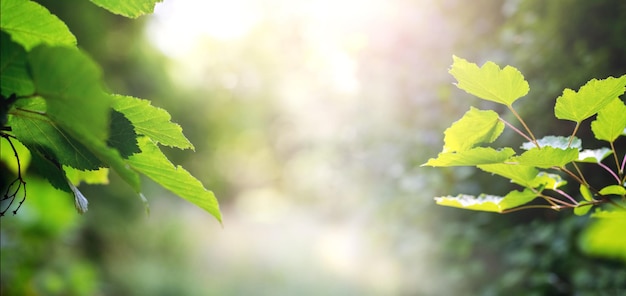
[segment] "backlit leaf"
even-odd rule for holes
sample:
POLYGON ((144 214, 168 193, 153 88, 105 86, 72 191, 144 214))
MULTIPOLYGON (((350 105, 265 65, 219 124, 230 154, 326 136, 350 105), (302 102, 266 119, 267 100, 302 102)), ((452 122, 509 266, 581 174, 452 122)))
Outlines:
POLYGON ((496 150, 489 147, 478 147, 469 150, 454 152, 441 152, 436 159, 431 158, 423 166, 443 167, 454 166, 472 166, 484 164, 502 163, 516 153, 512 149, 507 147, 501 150, 496 150))
POLYGON ((610 77, 602 80, 592 79, 583 86, 576 92, 570 89, 565 89, 562 95, 557 98, 555 108, 555 114, 558 119, 570 120, 576 122, 580 122, 592 116, 605 107, 609 103, 623 94, 626 86, 626 74, 618 78, 610 77))
POLYGON ((77 186, 83 182, 87 184, 109 184, 109 180, 108 176, 109 170, 108 168, 101 168, 97 170, 87 170, 87 171, 75 169, 67 166, 62 166, 66 176, 71 183, 77 186))
POLYGON ((443 152, 451 152, 468 150, 478 144, 483 143, 491 143, 501 134, 504 129, 504 123, 500 121, 497 113, 491 110, 481 110, 471 107, 463 116, 444 132, 444 147, 443 152))
MULTIPOLYGON (((581 149, 582 145, 581 139, 575 137, 569 145, 570 137, 556 136, 546 136, 536 141, 540 147, 546 147, 546 146, 560 149, 575 148, 581 149)), ((531 142, 526 142, 522 144, 521 148, 525 150, 529 150, 535 148, 537 148, 535 144, 531 142)))
POLYGON ((0 21, 0 29, 8 33, 14 41, 22 45, 28 51, 37 45, 44 43, 50 45, 59 45, 76 46, 76 39, 64 22, 49 12, 46 8, 35 2, 26 0, 2 0, 0 3, 1 16, 0 21))
POLYGON ((603 141, 613 142, 620 136, 626 127, 626 106, 620 98, 616 98, 599 111, 596 119, 591 124, 591 128, 596 138, 603 141))
POLYGON ((466 195, 462 194, 455 196, 436 197, 435 199, 437 204, 441 205, 473 210, 493 212, 500 212, 523 205, 531 201, 537 197, 535 193, 527 189, 523 191, 517 191, 515 190, 510 192, 504 197, 492 195, 482 194, 477 197, 472 195, 466 195))
POLYGON ((494 164, 478 165, 477 167, 484 171, 501 176, 505 178, 509 179, 513 182, 526 187, 535 187, 533 182, 539 173, 537 169, 531 166, 513 164, 497 163, 499 164, 494 164))
POLYGON ((626 195, 626 189, 624 186, 616 185, 610 185, 603 188, 599 191, 600 194, 605 195, 617 195, 622 196, 626 195))
POLYGON ((483 99, 506 105, 511 106, 515 100, 527 94, 529 90, 528 82, 524 78, 522 74, 514 67, 507 66, 502 69, 493 62, 488 62, 479 68, 476 64, 468 62, 467 60, 454 56, 453 58, 454 62, 449 73, 453 75, 458 82, 457 87, 464 90, 469 93, 483 99))
POLYGON ((539 172, 538 174, 532 182, 531 187, 535 188, 542 187, 548 189, 555 190, 560 187, 566 185, 567 183, 560 175, 543 172, 539 172))
POLYGON ((626 263, 626 235, 624 235, 624 229, 626 229, 626 211, 621 210, 611 211, 596 211, 591 217, 596 218, 585 230, 581 235, 579 242, 582 250, 587 254, 621 260, 626 263))
POLYGON ((538 167, 541 168, 562 167, 578 158, 578 154, 579 152, 577 148, 560 149, 547 146, 540 149, 536 148, 531 149, 516 157, 510 159, 511 162, 515 162, 519 164, 538 167))
POLYGON ((153 12, 155 4, 163 0, 90 0, 95 4, 110 11, 110 12, 131 18, 136 18, 143 15, 148 14, 153 12))
POLYGON ((611 149, 604 147, 603 148, 595 149, 586 149, 579 152, 579 155, 577 160, 575 161, 579 162, 594 163, 599 163, 604 159, 613 153, 611 149))
POLYGON ((9 39, 11 38, 4 32, 0 32, 0 50, 0 87, 1 93, 4 97, 8 97, 12 94, 19 96, 34 94, 34 84, 28 72, 27 65, 26 53, 23 47, 9 39))
POLYGON ((113 108, 118 111, 123 113, 132 123, 135 127, 135 131, 139 134, 148 136, 154 141, 163 145, 184 149, 189 148, 193 149, 193 146, 183 134, 180 126, 170 121, 171 117, 169 113, 163 109, 152 106, 149 101, 128 96, 114 95, 114 101, 113 108))
POLYGON ((573 211, 575 215, 579 216, 583 216, 587 214, 592 208, 593 206, 592 204, 583 202, 584 203, 581 203, 577 206, 575 207, 573 211))
POLYGON ((593 195, 589 188, 583 184, 582 183, 579 187, 579 190, 581 194, 586 201, 593 201, 593 195))
POLYGON ((160 150, 156 144, 151 141, 148 137, 140 137, 138 140, 142 153, 133 155, 128 159, 128 163, 136 170, 144 174, 165 188, 212 214, 217 220, 221 222, 221 216, 217 200, 212 192, 204 188, 200 181, 193 177, 190 173, 180 166, 174 166, 160 150))
MULTIPOLYGON (((37 152, 43 157, 54 161, 60 164, 71 166, 78 169, 91 170, 96 169, 104 165, 89 149, 75 139, 62 128, 58 126, 46 116, 42 114, 32 113, 19 110, 15 110, 9 118, 8 124, 12 127, 14 135, 32 152, 37 152)), ((43 104, 42 99, 30 99, 30 105, 21 105, 26 108, 30 106, 36 109, 34 104, 43 104)), ((26 100, 20 100, 20 103, 26 103, 26 100)))
POLYGON ((112 103, 112 98, 103 91, 101 77, 101 72, 98 65, 85 54, 76 48, 39 46, 30 51, 29 60, 36 92, 47 101, 47 115, 66 130, 72 129, 77 131, 81 134, 89 134, 97 139, 106 140, 108 134, 110 107, 112 103))

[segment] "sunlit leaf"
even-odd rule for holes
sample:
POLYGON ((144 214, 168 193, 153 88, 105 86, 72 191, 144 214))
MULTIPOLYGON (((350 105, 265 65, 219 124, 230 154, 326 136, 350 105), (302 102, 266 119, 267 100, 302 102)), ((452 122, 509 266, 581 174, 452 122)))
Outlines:
POLYGON ((477 197, 472 195, 466 195, 462 194, 455 196, 435 197, 436 203, 440 205, 460 208, 473 210, 493 212, 501 212, 505 210, 517 207, 528 203, 537 197, 535 193, 527 189, 523 191, 517 191, 515 190, 510 192, 504 197, 492 195, 482 194, 477 197))
POLYGON ((579 152, 579 155, 577 160, 575 161, 579 162, 594 163, 599 163, 604 159, 613 153, 611 149, 604 147, 603 148, 595 149, 586 149, 579 152))
POLYGON ((89 0, 99 6, 104 8, 110 11, 110 12, 131 18, 136 18, 143 15, 148 14, 153 12, 155 4, 163 0, 89 0))
POLYGON ((578 154, 579 152, 577 148, 560 149, 547 146, 540 149, 536 148, 531 149, 516 157, 511 158, 509 161, 524 165, 533 166, 540 168, 562 167, 578 158, 578 154))
POLYGON ((26 0, 2 0, 0 3, 0 9, 2 16, 0 19, 0 29, 8 33, 14 41, 22 45, 28 51, 37 45, 44 43, 50 45, 61 45, 76 46, 76 39, 65 24, 65 23, 49 12, 46 8, 35 2, 26 0))
POLYGON ((513 164, 497 163, 499 164, 494 164, 478 165, 477 167, 484 171, 501 176, 505 178, 509 179, 513 182, 526 187, 535 187, 533 182, 539 173, 537 169, 531 166, 513 164))
POLYGON ((593 205, 589 203, 583 203, 585 202, 581 203, 577 206, 575 207, 573 211, 575 215, 579 216, 583 216, 585 215, 592 209, 593 205))
POLYGON ((626 195, 626 189, 624 186, 618 185, 610 185, 603 188, 599 191, 600 194, 605 195, 617 195, 622 196, 626 195))
POLYGON ((156 142, 163 145, 184 149, 189 148, 193 149, 194 147, 184 135, 180 126, 170 121, 171 117, 169 113, 163 109, 152 106, 149 101, 128 96, 114 95, 114 101, 113 108, 118 111, 123 113, 133 124, 137 133, 142 135, 146 135, 156 142))
POLYGON ((443 167, 452 166, 472 166, 484 164, 502 163, 516 153, 509 147, 499 150, 488 147, 479 147, 468 150, 455 152, 441 152, 436 159, 431 158, 423 166, 443 167))
POLYGON ((20 96, 34 94, 34 84, 28 72, 27 65, 26 53, 23 47, 9 39, 11 38, 4 32, 0 32, 0 50, 0 86, 1 94, 5 97, 9 97, 12 93, 20 96))
POLYGON ((514 67, 507 66, 502 69, 493 62, 488 62, 479 68, 476 64, 468 62, 467 60, 454 56, 453 58, 454 62, 449 73, 453 75, 458 82, 457 87, 464 90, 469 93, 483 99, 506 105, 511 106, 515 100, 527 94, 529 90, 528 82, 524 78, 522 74, 514 67))
POLYGON ((591 217, 596 218, 584 231, 580 237, 579 243, 583 251, 588 254, 601 257, 608 258, 619 259, 626 263, 626 235, 624 235, 624 229, 626 229, 626 211, 617 210, 612 212, 604 211, 596 211, 591 217))
POLYGON ((579 186, 579 190, 581 194, 586 201, 593 201, 593 195, 589 188, 583 184, 582 184, 579 186))
POLYGON ((106 140, 108 135, 110 108, 112 101, 111 97, 103 92, 100 67, 85 54, 76 48, 39 46, 30 51, 29 58, 33 79, 37 93, 46 100, 47 104, 46 112, 51 119, 67 130, 71 129, 77 131, 81 134, 89 134, 97 139, 106 140))
POLYGON ((504 123, 501 122, 497 113, 491 110, 481 110, 471 107, 463 116, 444 132, 444 147, 443 152, 452 152, 468 150, 481 143, 491 143, 501 134, 504 129, 504 123))
MULTIPOLYGON (((540 147, 550 147, 562 149, 575 148, 582 149, 582 143, 581 139, 574 137, 570 145, 570 137, 556 136, 546 136, 536 141, 540 147)), ((526 142, 522 144, 521 148, 525 150, 529 150, 538 147, 532 142, 526 142)))
POLYGON ((530 186, 534 188, 541 187, 548 189, 554 190, 567 184, 567 181, 563 180, 563 179, 560 175, 543 172, 539 172, 532 182, 530 186))
POLYGON ((97 170, 80 170, 72 168, 67 166, 62 166, 66 176, 71 183, 77 186, 83 182, 87 184, 109 184, 109 180, 108 176, 109 170, 108 168, 101 168, 97 170))
POLYGON ((626 105, 618 98, 616 98, 599 111, 596 119, 591 124, 591 128, 596 138, 600 140, 604 140, 610 142, 614 142, 622 133, 626 127, 626 105))
POLYGON ((221 216, 217 200, 212 192, 204 188, 202 184, 186 170, 180 166, 174 166, 160 150, 156 144, 151 141, 148 137, 140 137, 138 140, 142 153, 133 155, 128 159, 128 163, 136 170, 144 174, 165 188, 212 214, 215 218, 221 222, 221 216))
POLYGON ((624 93, 626 85, 626 74, 619 78, 609 77, 602 80, 592 79, 583 86, 576 92, 570 89, 565 89, 562 95, 557 98, 555 108, 555 114, 558 119, 570 120, 576 122, 580 122, 592 116, 605 107, 609 103, 624 93))

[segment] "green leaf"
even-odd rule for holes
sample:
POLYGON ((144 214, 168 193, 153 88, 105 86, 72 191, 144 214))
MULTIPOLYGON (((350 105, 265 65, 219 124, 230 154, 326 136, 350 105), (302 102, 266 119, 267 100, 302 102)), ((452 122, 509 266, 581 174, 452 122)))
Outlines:
POLYGON ((27 51, 40 44, 44 43, 50 45, 61 45, 76 46, 76 38, 69 30, 65 23, 55 16, 50 13, 46 8, 37 3, 26 0, 2 0, 0 3, 1 18, 0 19, 0 29, 8 33, 14 41, 22 45, 27 51))
POLYGON ((602 109, 609 103, 623 94, 626 86, 626 74, 619 78, 609 77, 602 80, 592 79, 583 86, 576 92, 570 89, 565 89, 562 95, 557 98, 555 108, 555 114, 558 119, 570 120, 579 123, 595 114, 602 109))
POLYGON ((586 149, 582 151, 579 152, 579 156, 578 157, 577 162, 594 163, 599 163, 604 159, 613 153, 611 149, 604 147, 603 148, 595 149, 586 149))
MULTIPOLYGON (((570 145, 570 137, 556 136, 546 136, 536 141, 540 147, 550 147, 562 149, 575 148, 582 149, 582 141, 578 138, 574 137, 570 145)), ((538 147, 532 142, 526 142, 522 144, 521 148, 525 150, 530 150, 538 147)))
POLYGON ((212 214, 217 220, 221 222, 221 216, 217 200, 212 192, 205 189, 201 182, 180 166, 174 166, 160 150, 156 144, 151 141, 148 137, 140 137, 138 140, 142 153, 133 155, 128 159, 128 163, 136 170, 144 174, 165 188, 212 214))
POLYGON ((443 152, 452 152, 468 150, 481 143, 490 143, 496 140, 504 129, 504 123, 500 121, 497 113, 491 110, 481 110, 471 107, 463 116, 444 132, 444 145, 443 152))
POLYGON ((589 188, 583 184, 582 184, 579 186, 579 190, 581 194, 586 201, 593 201, 593 195, 589 188))
POLYGON ((421 166, 445 167, 454 166, 472 166, 485 164, 502 163, 516 153, 512 149, 507 147, 501 150, 496 150, 489 147, 479 147, 468 150, 455 152, 441 152, 436 159, 431 158, 424 164, 421 166))
POLYGON ((602 195, 617 195, 622 196, 626 195, 626 189, 624 186, 618 185, 610 185, 601 189, 599 192, 602 195))
POLYGON ((534 166, 540 168, 562 167, 578 158, 578 154, 579 152, 577 148, 561 149, 547 146, 540 149, 536 148, 531 149, 516 157, 511 158, 510 161, 523 165, 534 166))
POLYGON ((91 0, 91 2, 116 14, 131 18, 136 18, 143 15, 148 14, 153 12, 155 4, 163 0, 91 0))
POLYGON ((193 144, 183 135, 181 126, 170 121, 171 117, 169 113, 163 109, 152 106, 149 101, 128 96, 114 95, 114 101, 113 108, 118 111, 123 113, 132 123, 135 127, 135 131, 139 134, 148 136, 154 141, 163 145, 184 149, 189 148, 194 149, 193 144))
POLYGON ((566 185, 567 183, 560 175, 543 172, 539 172, 531 184, 531 187, 534 188, 542 187, 548 189, 555 190, 562 186, 566 185))
POLYGON ((453 58, 454 62, 449 73, 453 75, 458 82, 457 87, 464 90, 469 93, 483 99, 506 105, 511 106, 515 100, 527 94, 529 90, 528 82, 524 78, 522 74, 514 67, 508 66, 501 70, 499 66, 492 62, 487 62, 480 69, 476 64, 468 62, 467 60, 454 56, 453 58))
POLYGON ((27 147, 30 151, 39 153, 41 157, 51 160, 59 165, 68 165, 78 169, 93 170, 105 165, 86 147, 75 139, 66 131, 62 128, 58 126, 44 114, 28 112, 22 110, 40 110, 45 103, 39 98, 27 99, 18 100, 22 109, 14 110, 9 118, 8 124, 12 127, 14 136, 27 147))
POLYGON ((9 39, 11 38, 4 32, 0 32, 0 88, 2 96, 8 97, 12 94, 19 96, 29 95, 34 93, 34 86, 31 78, 28 72, 27 67, 26 53, 23 47, 9 39))
POLYGON ((593 205, 594 204, 582 202, 574 208, 574 214, 578 216, 583 216, 585 215, 592 209, 593 205))
POLYGON ((579 242, 582 250, 587 254, 597 256, 608 258, 619 259, 626 263, 626 235, 624 235, 624 229, 626 229, 626 211, 597 211, 590 217, 597 218, 585 230, 581 235, 579 242))
POLYGON ((614 142, 622 133, 626 127, 626 106, 620 98, 616 98, 599 111, 596 119, 591 124, 591 128, 596 138, 600 140, 604 140, 610 142, 614 142))
POLYGON ((130 155, 141 152, 138 146, 136 133, 132 123, 121 113, 112 109, 111 111, 110 134, 107 140, 107 145, 116 149, 119 151, 122 158, 128 158, 130 155))
POLYGON ((110 107, 112 103, 112 98, 103 91, 101 77, 101 72, 97 64, 91 60, 88 56, 76 48, 39 46, 30 51, 29 60, 37 94, 47 100, 47 115, 66 130, 72 129, 78 131, 81 135, 89 134, 98 139, 106 140, 108 135, 110 107))
POLYGON ((32 166, 35 171, 44 178, 55 188, 66 192, 71 193, 72 191, 68 184, 67 179, 64 172, 59 164, 55 162, 43 155, 37 150, 33 151, 31 149, 32 162, 32 166))
POLYGON ((74 168, 66 166, 62 166, 66 176, 71 183, 77 186, 82 182, 89 184, 109 184, 109 180, 108 176, 109 170, 108 168, 101 168, 97 170, 86 170, 88 171, 74 169, 74 168))
POLYGON ((500 164, 496 164, 478 165, 477 167, 484 171, 501 176, 508 179, 517 184, 521 185, 525 187, 535 187, 533 182, 539 173, 537 169, 531 166, 512 164, 498 163, 500 164))
POLYGON ((527 189, 523 191, 517 191, 515 190, 510 192, 504 197, 492 195, 482 194, 477 197, 472 195, 466 195, 462 194, 455 196, 435 197, 436 203, 440 205, 480 211, 497 212, 501 213, 505 210, 517 207, 530 202, 538 196, 530 190, 527 189))

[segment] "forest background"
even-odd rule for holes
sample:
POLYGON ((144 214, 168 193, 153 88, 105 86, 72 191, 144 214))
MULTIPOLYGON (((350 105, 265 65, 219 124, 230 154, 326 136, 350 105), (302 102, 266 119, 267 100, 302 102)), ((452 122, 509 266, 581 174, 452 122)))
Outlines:
MULTIPOLYGON (((586 256, 579 251, 578 236, 590 218, 574 216, 570 211, 529 210, 505 215, 471 212, 436 206, 431 197, 452 193, 506 192, 509 184, 467 168, 442 170, 418 167, 441 149, 443 131, 472 105, 486 104, 456 89, 448 72, 453 54, 481 64, 488 60, 517 67, 530 83, 531 91, 519 109, 534 130, 553 135, 572 127, 552 119, 552 106, 564 87, 577 89, 590 79, 624 75, 626 67, 626 4, 618 1, 427 1, 370 1, 365 4, 349 1, 235 1, 223 7, 216 1, 206 1, 202 9, 185 8, 180 1, 167 0, 153 15, 131 20, 116 16, 86 1, 38 1, 63 20, 78 39, 78 45, 101 65, 108 87, 120 93, 145 98, 169 111, 196 148, 195 152, 166 150, 171 160, 184 166, 218 196, 224 219, 224 228, 206 213, 155 186, 147 193, 152 213, 147 217, 140 200, 128 198, 128 190, 112 175, 111 186, 80 186, 90 201, 90 210, 83 217, 75 214, 71 197, 49 191, 32 192, 18 215, 1 218, 1 294, 162 295, 307 295, 454 294, 459 292, 488 295, 515 294, 562 295, 624 290, 626 279, 623 262, 586 256)), ((10 174, 3 165, 3 177, 10 174)))

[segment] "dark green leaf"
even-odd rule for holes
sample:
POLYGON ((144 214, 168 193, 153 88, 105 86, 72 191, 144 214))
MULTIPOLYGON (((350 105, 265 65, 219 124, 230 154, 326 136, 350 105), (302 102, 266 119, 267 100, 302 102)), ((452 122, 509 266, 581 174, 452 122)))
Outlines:
MULTIPOLYGON (((51 160, 60 165, 67 165, 78 169, 87 170, 94 170, 105 165, 81 143, 75 139, 62 128, 58 126, 44 114, 25 111, 30 109, 15 109, 9 119, 8 125, 12 126, 14 135, 32 152, 36 152, 45 158, 51 160)), ((20 100, 20 103, 23 108, 40 109, 43 99, 27 99, 20 100)))
POLYGON ((83 134, 89 134, 98 139, 105 141, 108 135, 110 109, 112 102, 111 97, 104 92, 102 87, 101 72, 97 64, 77 48, 63 47, 38 46, 30 52, 29 57, 36 92, 47 101, 47 115, 67 131, 71 129, 83 134))
POLYGON ((128 158, 130 155, 141 152, 137 143, 137 134, 136 134, 132 123, 121 113, 111 109, 111 125, 109 138, 107 141, 107 145, 116 149, 119 151, 122 158, 128 158))
POLYGON ((66 192, 72 192, 67 182, 64 171, 63 171, 58 163, 47 158, 46 154, 42 154, 37 150, 31 152, 32 158, 32 166, 36 172, 47 180, 53 187, 66 192))
POLYGON ((0 88, 2 96, 7 97, 13 94, 20 96, 29 95, 34 93, 34 84, 28 72, 27 67, 26 53, 23 47, 9 39, 11 38, 4 32, 0 32, 0 88))

